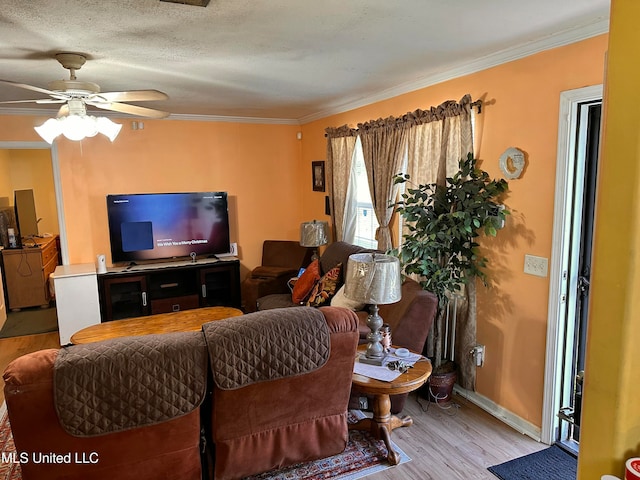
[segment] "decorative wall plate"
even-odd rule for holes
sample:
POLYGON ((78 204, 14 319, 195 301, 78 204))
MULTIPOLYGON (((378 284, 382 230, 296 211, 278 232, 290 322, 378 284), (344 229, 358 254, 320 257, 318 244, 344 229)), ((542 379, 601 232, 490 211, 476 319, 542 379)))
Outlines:
POLYGON ((509 147, 501 156, 499 162, 501 171, 507 179, 516 179, 520 177, 525 165, 525 157, 522 151, 513 147, 509 147))

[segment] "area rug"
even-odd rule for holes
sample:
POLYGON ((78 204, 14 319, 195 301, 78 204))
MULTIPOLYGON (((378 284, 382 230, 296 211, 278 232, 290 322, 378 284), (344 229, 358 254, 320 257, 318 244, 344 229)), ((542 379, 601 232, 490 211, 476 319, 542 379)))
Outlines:
POLYGON ((45 308, 36 307, 22 310, 17 312, 8 312, 7 320, 0 331, 0 338, 5 338, 53 332, 58 330, 57 316, 55 307, 45 308))
POLYGON ((19 463, 10 461, 9 457, 12 452, 15 452, 15 448, 9 423, 7 418, 6 405, 4 402, 0 406, 0 480, 21 480, 21 474, 19 463))
POLYGON ((575 457, 558 446, 554 445, 546 449, 497 465, 488 468, 489 471, 502 480, 576 480, 577 461, 575 457))
MULTIPOLYGON (((319 480, 323 479, 342 480, 356 480, 392 467, 386 459, 387 453, 386 447, 382 441, 376 440, 367 432, 355 431, 350 431, 348 444, 345 451, 337 455, 313 462, 299 464, 279 470, 267 472, 259 475, 248 477, 243 480, 319 480)), ((354 410, 348 413, 348 423, 354 423, 365 416, 362 412, 354 410)), ((400 464, 405 463, 411 460, 397 445, 393 444, 393 448, 401 455, 400 464)))
MULTIPOLYGON (((350 431, 347 448, 340 454, 313 462, 298 464, 281 470, 273 471, 250 477, 244 480, 322 480, 326 479, 339 480, 355 480, 391 468, 386 458, 387 451, 383 442, 375 439, 366 432, 350 431)), ((21 480, 20 464, 10 462, 10 454, 15 451, 9 423, 6 413, 6 403, 0 406, 0 464, 0 480, 21 480)), ((365 415, 361 411, 349 411, 349 422, 354 423, 365 415)), ((393 448, 400 454, 400 464, 405 463, 411 460, 397 445, 393 444, 393 448)))

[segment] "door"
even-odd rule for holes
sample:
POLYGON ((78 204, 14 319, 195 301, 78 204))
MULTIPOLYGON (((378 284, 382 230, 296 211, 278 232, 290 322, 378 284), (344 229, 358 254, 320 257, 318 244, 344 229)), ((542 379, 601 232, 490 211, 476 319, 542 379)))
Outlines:
POLYGON ((102 279, 103 296, 105 309, 103 321, 107 321, 137 317, 144 316, 149 314, 149 304, 147 292, 147 280, 146 276, 140 275, 138 276, 133 276, 109 278, 102 279))
POLYGON ((567 320, 572 323, 567 329, 566 342, 564 347, 566 363, 563 376, 562 394, 558 416, 560 420, 557 441, 571 446, 576 451, 579 441, 582 394, 582 381, 584 373, 591 264, 596 188, 602 102, 586 102, 578 105, 578 146, 576 158, 576 181, 582 184, 577 186, 572 213, 572 237, 568 273, 569 278, 576 279, 570 283, 571 287, 567 295, 567 320))
POLYGON ((582 390, 582 378, 584 370, 593 231, 595 207, 602 99, 602 86, 598 85, 561 93, 558 153, 556 176, 555 207, 552 257, 550 275, 549 310, 542 433, 541 440, 546 443, 560 442, 574 451, 578 451, 582 390))
POLYGON ((225 261, 217 264, 209 268, 204 268, 200 270, 201 295, 201 306, 205 307, 210 306, 227 306, 237 308, 241 308, 239 273, 239 261, 225 261))

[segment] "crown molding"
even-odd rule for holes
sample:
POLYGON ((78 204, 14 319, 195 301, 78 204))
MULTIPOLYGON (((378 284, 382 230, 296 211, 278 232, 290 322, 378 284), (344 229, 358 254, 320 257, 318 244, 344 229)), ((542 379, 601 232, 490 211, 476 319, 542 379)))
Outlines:
MULTIPOLYGON (((298 119, 275 118, 246 117, 234 116, 202 115, 188 114, 172 114, 165 119, 172 120, 180 120, 210 122, 228 122, 241 123, 264 124, 297 125, 301 125, 298 119)), ((19 115, 32 116, 53 117, 57 116, 58 109, 20 108, 0 108, 0 115, 19 115)), ((98 112, 87 112, 90 114, 100 113, 98 116, 134 120, 156 120, 151 118, 125 115, 115 112, 102 111, 98 112)))
POLYGON ((298 119, 276 118, 254 117, 227 116, 209 115, 180 114, 171 114, 167 119, 174 120, 203 121, 208 122, 225 122, 244 123, 267 124, 292 125, 300 125, 300 121, 298 119))
POLYGON ((544 51, 578 42, 609 32, 609 17, 601 17, 595 21, 567 30, 553 34, 541 39, 514 46, 470 61, 466 61, 452 66, 445 71, 435 72, 418 80, 402 84, 382 91, 376 94, 338 105, 310 115, 304 116, 299 119, 300 124, 304 124, 330 116, 348 111, 414 91, 477 72, 519 59, 544 51))

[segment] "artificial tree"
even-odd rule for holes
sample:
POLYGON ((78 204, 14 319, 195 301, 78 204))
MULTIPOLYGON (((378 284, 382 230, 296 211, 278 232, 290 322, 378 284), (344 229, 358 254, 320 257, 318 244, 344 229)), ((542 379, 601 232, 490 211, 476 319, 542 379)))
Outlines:
POLYGON ((429 184, 412 185, 409 175, 396 175, 395 184, 406 184, 405 191, 395 206, 405 221, 406 229, 401 246, 391 252, 399 257, 403 272, 407 275, 417 275, 423 289, 430 291, 437 295, 439 302, 438 314, 435 325, 436 348, 433 360, 435 372, 444 368, 441 351, 443 322, 450 294, 462 291, 462 286, 479 277, 486 286, 487 277, 485 271, 488 260, 479 251, 477 238, 482 233, 494 237, 503 225, 508 212, 501 203, 502 196, 508 189, 508 184, 504 179, 496 180, 490 178, 489 174, 476 166, 477 160, 471 153, 459 161, 459 172, 447 179, 445 185, 429 184))

